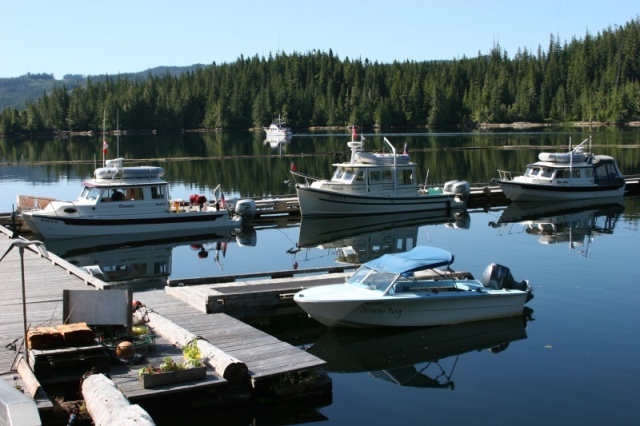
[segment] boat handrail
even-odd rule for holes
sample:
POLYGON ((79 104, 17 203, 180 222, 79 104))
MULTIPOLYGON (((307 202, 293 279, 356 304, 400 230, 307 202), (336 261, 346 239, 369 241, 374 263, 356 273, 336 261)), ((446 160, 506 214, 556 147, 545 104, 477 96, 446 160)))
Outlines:
MULTIPOLYGON (((394 170, 397 166, 397 162, 396 149, 386 137, 382 138, 386 144, 391 148, 393 156, 393 164, 394 170)), ((394 191, 394 195, 397 195, 397 175, 394 171, 393 175, 394 191)))
MULTIPOLYGON (((48 204, 50 205, 54 203, 62 203, 65 207, 66 208, 68 206, 72 206, 75 210, 78 216, 82 216, 80 209, 77 207, 74 201, 67 201, 55 200, 48 204)), ((51 210, 55 216, 59 216, 58 212, 58 208, 51 206, 51 210)))
POLYGON ((295 178, 296 176, 304 180, 305 185, 308 186, 310 185, 310 181, 315 181, 326 180, 323 178, 315 177, 301 173, 293 171, 289 171, 294 177, 294 182, 297 183, 297 181, 295 178))
POLYGON ((510 171, 506 171, 498 169, 499 179, 505 181, 509 181, 513 180, 515 176, 522 176, 523 172, 510 171))

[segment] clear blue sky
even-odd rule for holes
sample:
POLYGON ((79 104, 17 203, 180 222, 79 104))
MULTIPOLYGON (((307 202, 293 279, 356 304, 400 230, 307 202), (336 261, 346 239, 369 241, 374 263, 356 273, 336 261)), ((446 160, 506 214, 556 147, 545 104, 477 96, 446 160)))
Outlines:
POLYGON ((594 35, 609 27, 621 26, 640 16, 640 3, 636 0, 545 0, 529 1, 507 0, 356 0, 270 0, 206 0, 106 1, 84 0, 0 0, 0 77, 15 77, 28 73, 52 73, 58 80, 66 74, 99 75, 141 71, 158 66, 180 66, 232 62, 242 55, 246 57, 275 55, 278 51, 286 53, 332 50, 340 58, 362 58, 385 63, 408 60, 417 61, 474 57, 498 44, 512 57, 520 47, 535 53, 540 45, 546 51, 551 34, 562 42, 582 38, 588 32, 594 35))

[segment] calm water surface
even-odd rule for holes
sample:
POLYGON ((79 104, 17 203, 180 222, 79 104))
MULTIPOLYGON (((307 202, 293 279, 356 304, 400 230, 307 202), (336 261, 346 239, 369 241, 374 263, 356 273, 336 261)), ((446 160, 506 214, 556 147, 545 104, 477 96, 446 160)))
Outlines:
MULTIPOLYGON (((536 297, 529 304, 529 318, 443 328, 392 332, 344 330, 331 331, 302 316, 284 319, 272 318, 264 330, 325 358, 333 384, 332 400, 306 405, 259 407, 249 410, 222 412, 204 407, 177 414, 156 408, 158 424, 186 423, 195 424, 428 424, 635 424, 640 381, 639 351, 640 285, 637 274, 640 203, 637 198, 625 198, 623 206, 587 207, 569 212, 546 212, 544 223, 500 222, 515 212, 498 205, 467 212, 469 216, 377 228, 374 233, 354 233, 352 224, 346 223, 341 238, 328 237, 312 223, 289 221, 258 225, 237 239, 217 241, 125 251, 112 251, 74 260, 98 263, 128 257, 152 258, 168 266, 155 272, 171 279, 335 265, 338 259, 354 261, 416 245, 433 245, 452 251, 456 256, 455 267, 480 275, 486 265, 494 261, 508 266, 516 279, 530 279, 536 297), (300 248, 301 237, 309 246, 300 248), (314 245, 314 236, 322 246, 314 245)), ((281 195, 291 191, 285 180, 292 160, 300 171, 328 177, 333 160, 345 154, 348 135, 307 134, 295 136, 289 145, 273 148, 262 142, 260 134, 200 135, 121 138, 118 153, 127 158, 160 158, 174 195, 207 194, 220 182, 229 196, 281 195), (202 157, 206 160, 164 161, 168 157, 202 157), (243 159, 243 155, 262 154, 261 158, 243 159)), ((415 159, 429 169, 429 183, 463 178, 472 182, 488 182, 498 169, 520 170, 542 150, 581 141, 590 135, 581 129, 533 132, 486 132, 388 135, 397 148, 407 142, 415 159), (527 145, 528 149, 502 149, 527 145)), ((73 200, 79 192, 79 183, 92 173, 94 151, 99 153, 98 138, 65 141, 0 141, 0 211, 10 211, 18 193, 46 195, 73 200), (27 162, 47 160, 90 160, 76 165, 32 165, 27 162)), ((593 133, 594 152, 615 155, 624 174, 638 174, 640 159, 637 146, 640 132, 611 129, 593 133)), ((367 135, 369 147, 381 146, 380 135, 367 135)))

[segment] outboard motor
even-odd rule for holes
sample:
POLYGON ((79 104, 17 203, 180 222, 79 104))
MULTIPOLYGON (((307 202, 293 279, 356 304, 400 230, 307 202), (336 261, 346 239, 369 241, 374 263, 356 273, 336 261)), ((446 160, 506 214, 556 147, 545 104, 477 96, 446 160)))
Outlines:
POLYGON ((482 278, 482 282, 485 287, 493 289, 514 289, 524 291, 529 291, 530 289, 527 281, 525 280, 518 282, 514 279, 509 269, 502 265, 492 263, 485 268, 482 278))
POLYGON ((243 217, 244 221, 251 221, 255 216, 257 212, 257 209, 255 201, 251 199, 241 199, 236 202, 234 207, 235 209, 235 213, 243 217))
POLYGON ((443 189, 446 192, 452 193, 456 195, 466 202, 470 195, 471 190, 470 189, 470 184, 466 181, 452 180, 445 183, 443 189))

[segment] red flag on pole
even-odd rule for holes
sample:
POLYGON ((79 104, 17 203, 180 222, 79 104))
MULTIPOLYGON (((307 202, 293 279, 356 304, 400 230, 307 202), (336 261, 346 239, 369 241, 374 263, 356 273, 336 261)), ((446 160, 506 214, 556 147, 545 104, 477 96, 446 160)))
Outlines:
POLYGON ((357 137, 356 128, 355 124, 353 127, 352 125, 352 139, 356 139, 357 137))
POLYGON ((291 164, 290 169, 292 172, 296 172, 297 170, 297 168, 294 162, 292 160, 291 164))
POLYGON ((224 195, 221 190, 221 192, 220 205, 221 209, 227 209, 227 204, 224 195))
POLYGON ((108 145, 106 139, 104 139, 103 142, 103 154, 107 154, 108 150, 108 145))

